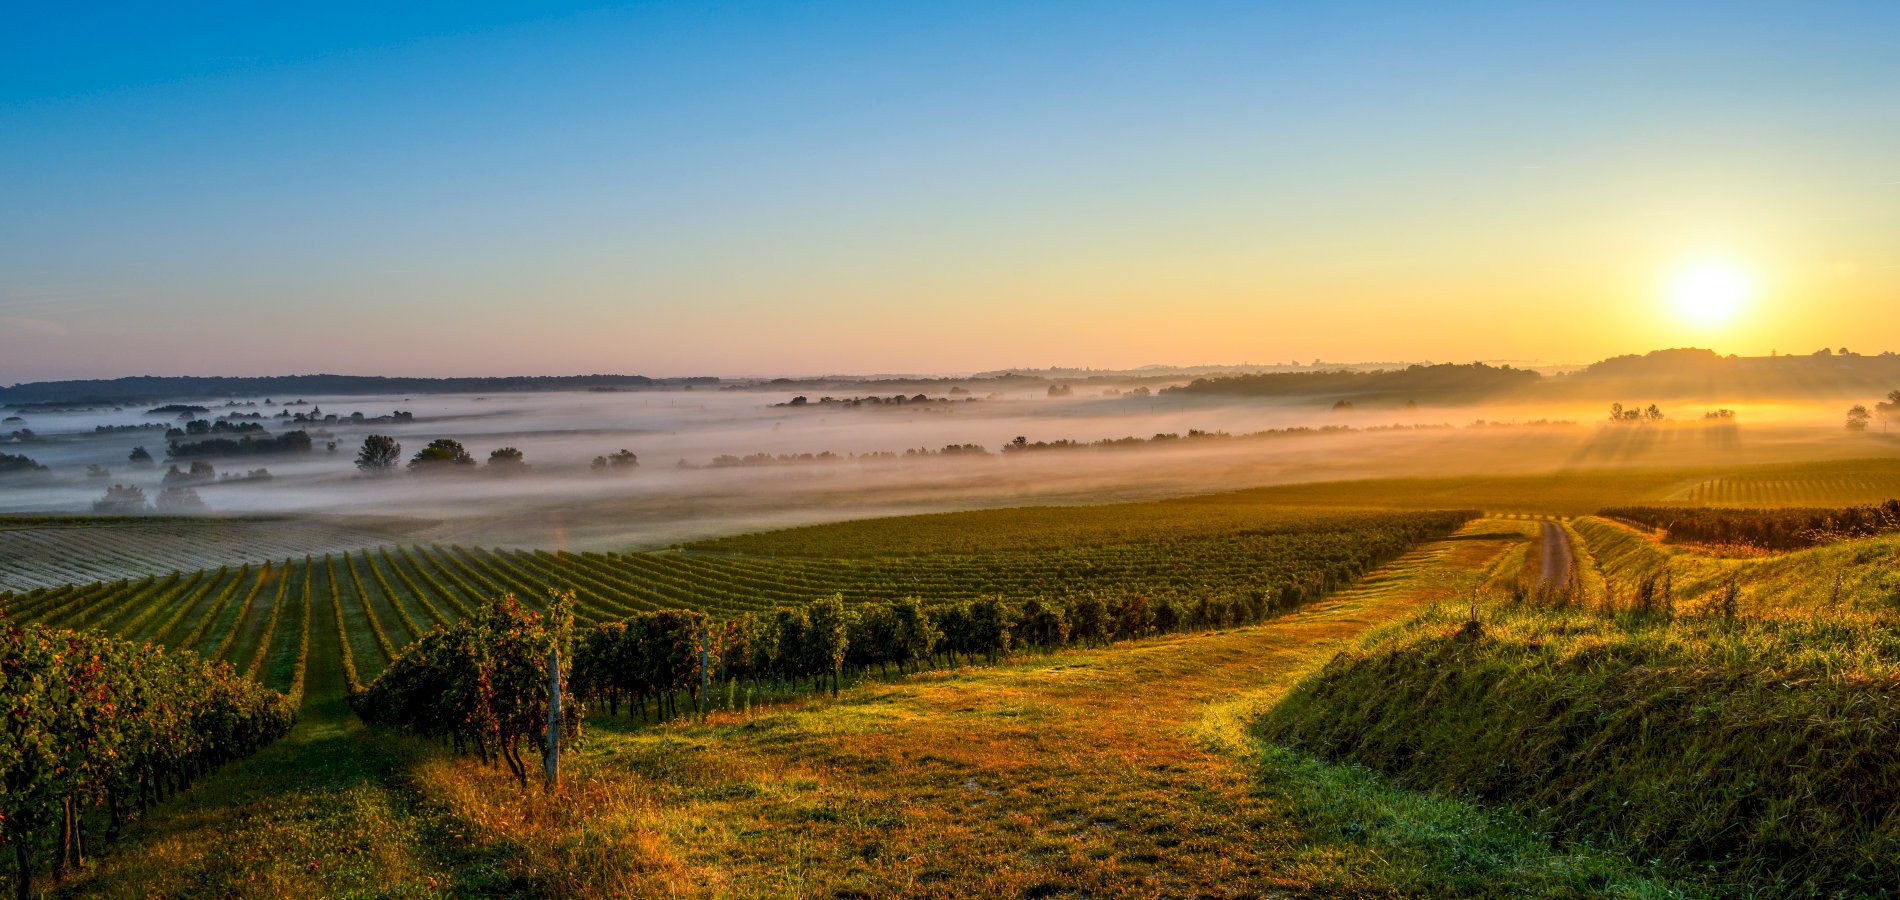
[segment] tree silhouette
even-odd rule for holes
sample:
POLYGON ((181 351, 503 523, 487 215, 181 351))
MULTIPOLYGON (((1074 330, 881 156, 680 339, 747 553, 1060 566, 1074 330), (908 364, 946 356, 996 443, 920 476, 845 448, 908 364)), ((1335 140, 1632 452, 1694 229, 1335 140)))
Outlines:
POLYGON ((102 514, 121 515, 145 513, 148 508, 146 496, 142 489, 134 485, 119 485, 115 484, 107 488, 103 497, 93 503, 94 511, 102 514))
POLYGON ((637 455, 624 448, 613 454, 595 457, 591 465, 592 470, 598 472, 636 468, 639 464, 637 455))
POLYGON ((519 449, 511 447, 504 447, 491 451, 487 462, 488 466, 497 471, 522 471, 527 468, 523 454, 519 449))
POLYGON ((204 511, 206 506, 196 491, 188 487, 168 487, 161 492, 155 503, 156 509, 161 512, 174 513, 204 511))
POLYGON ((32 472, 36 473, 49 471, 47 467, 24 455, 19 455, 0 453, 0 473, 27 472, 32 472))
POLYGON ((1886 420, 1900 420, 1900 390, 1894 390, 1887 395, 1887 400, 1876 404, 1875 409, 1876 413, 1886 420))
POLYGON ((408 465, 411 470, 421 471, 428 470, 446 470, 461 466, 474 466, 477 462, 458 441, 444 438, 435 440, 412 457, 408 465))
POLYGON ((1867 408, 1862 405, 1855 405, 1846 413, 1846 428, 1850 431, 1865 431, 1872 417, 1867 408))
POLYGON ((373 434, 366 437, 356 459, 356 466, 362 471, 373 474, 386 472, 394 468, 401 458, 401 445, 391 437, 373 434))

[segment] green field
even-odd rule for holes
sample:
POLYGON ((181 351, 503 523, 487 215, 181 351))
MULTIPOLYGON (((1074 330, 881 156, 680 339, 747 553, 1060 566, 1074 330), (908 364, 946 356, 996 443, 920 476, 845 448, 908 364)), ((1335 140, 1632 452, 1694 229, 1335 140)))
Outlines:
MULTIPOLYGON (((93 629, 224 660, 280 691, 302 685, 311 628, 317 631, 316 652, 366 684, 410 641, 506 592, 537 605, 553 590, 575 591, 581 626, 663 608, 697 609, 722 618, 758 613, 839 593, 849 602, 914 597, 933 603, 993 596, 1015 599, 1140 596, 1189 602, 1292 587, 1314 597, 1344 585, 1342 571, 1359 571, 1375 550, 1365 538, 1401 514, 1335 510, 1309 511, 1222 500, 969 513, 896 521, 886 555, 845 558, 753 558, 721 553, 599 554, 430 546, 391 547, 0 595, 0 609, 13 617, 59 627, 93 629), (917 547, 935 544, 946 529, 971 536, 941 553, 916 555, 917 547)), ((856 525, 836 526, 848 537, 856 525)))
POLYGON ((1883 895, 1895 890, 1900 834, 1887 810, 1900 784, 1893 725, 1900 713, 1900 538, 1888 535, 1779 554, 1725 557, 1660 543, 1653 535, 1588 516, 1567 525, 1591 570, 1573 591, 1523 593, 1499 578, 1466 602, 1438 605, 1371 635, 1329 664, 1254 722, 1260 738, 1381 772, 1412 788, 1474 798, 1518 812, 1567 846, 1590 846, 1660 863, 1697 889, 1719 895, 1840 896, 1883 895))
POLYGON ((377 547, 392 542, 412 526, 404 522, 360 523, 309 522, 277 517, 198 518, 177 516, 105 517, 0 516, 0 591, 22 591, 73 583, 111 580, 154 573, 263 562, 306 553, 343 552, 377 547))
POLYGON ((1747 507, 1805 506, 1842 507, 1867 504, 1900 497, 1900 458, 1761 467, 1712 477, 1666 495, 1661 500, 1691 505, 1747 507))
MULTIPOLYGON (((190 649, 290 695, 303 712, 293 735, 156 809, 64 885, 73 895, 358 896, 1214 896, 1238 883, 1263 894, 1629 896, 1873 890, 1892 886, 1874 862, 1894 848, 1892 830, 1831 804, 1883 787, 1896 771, 1884 721, 1849 716, 1893 702, 1900 538, 1850 541, 1787 554, 1713 556, 1586 514, 1614 503, 1655 503, 1714 474, 1676 470, 1473 479, 1405 479, 1288 486, 1158 502, 1010 509, 861 521, 721 538, 654 553, 588 553, 397 544, 0 595, 6 616, 190 649), (551 590, 573 590, 580 627, 656 609, 694 609, 724 620, 840 594, 848 604, 913 596, 928 602, 1139 597, 1184 603, 1294 590, 1305 606, 1257 625, 1177 633, 891 678, 854 672, 839 700, 736 683, 716 687, 709 716, 651 725, 597 716, 561 790, 544 795, 440 746, 362 725, 343 700, 418 637, 507 592, 539 605, 551 590), (1772 808, 1786 827, 1737 833, 1758 805, 1664 802, 1673 791, 1746 798, 1748 786, 1695 773, 1752 771, 1794 800, 1772 808), (1543 518, 1557 516, 1583 570, 1569 592, 1512 590, 1534 578, 1543 518), (1353 577, 1406 551, 1391 529, 1439 521, 1424 509, 1492 509, 1451 539, 1430 540, 1356 584, 1353 577), (1582 734, 1608 723, 1612 743, 1666 727, 1668 738, 1579 757, 1551 751, 1549 722, 1582 734), (1799 749, 1817 739, 1822 752, 1859 754, 1868 782, 1795 777, 1837 764, 1799 749), (1504 764, 1518 753, 1538 753, 1551 784, 1504 764), (1603 802, 1644 797, 1642 817, 1605 817, 1603 802), (1755 864, 1708 857, 1721 840, 1745 849, 1755 864), (1455 636, 1474 615, 1482 624, 1481 654, 1455 636), (1795 863, 1760 864, 1798 842, 1816 849, 1795 863), (1665 601, 1636 600, 1644 583, 1668 584, 1665 601)), ((1883 488, 1878 460, 1848 469, 1767 467, 1720 477, 1804 485, 1776 496, 1804 506, 1825 495, 1872 503, 1883 488)))
MULTIPOLYGON (((1247 735, 1246 719, 1367 627, 1467 591, 1520 554, 1532 521, 1479 521, 1454 538, 1426 543, 1355 588, 1265 625, 1151 639, 857 683, 837 702, 812 698, 755 707, 744 698, 704 719, 653 725, 600 717, 558 792, 520 791, 504 773, 405 736, 367 730, 315 684, 341 685, 325 645, 335 628, 310 628, 312 684, 303 725, 288 740, 217 774, 205 787, 155 811, 127 849, 104 856, 69 886, 82 895, 407 896, 1012 896, 1214 894, 1239 883, 1262 891, 1359 895, 1504 894, 1503 884, 1559 895, 1675 896, 1667 881, 1601 853, 1553 850, 1514 816, 1394 787, 1374 777, 1264 745, 1247 735)), ((1263 508, 1252 524, 1284 532, 1289 522, 1369 521, 1263 508)), ((1069 513, 1124 519, 1135 506, 1069 513)))

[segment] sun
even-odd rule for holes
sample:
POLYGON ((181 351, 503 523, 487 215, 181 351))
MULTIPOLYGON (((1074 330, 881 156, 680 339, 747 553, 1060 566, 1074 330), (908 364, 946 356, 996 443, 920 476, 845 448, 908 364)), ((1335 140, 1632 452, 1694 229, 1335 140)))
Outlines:
POLYGON ((1668 296, 1677 313, 1690 323, 1707 328, 1720 327, 1732 322, 1753 293, 1753 284, 1741 269, 1724 260, 1699 260, 1680 269, 1669 285, 1668 296))

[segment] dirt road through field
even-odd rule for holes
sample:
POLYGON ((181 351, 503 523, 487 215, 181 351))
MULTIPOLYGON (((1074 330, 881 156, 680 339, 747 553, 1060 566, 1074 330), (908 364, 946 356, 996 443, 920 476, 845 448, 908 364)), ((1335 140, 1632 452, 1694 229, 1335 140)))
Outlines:
POLYGON ((1570 580, 1575 570, 1576 563, 1575 554, 1564 528, 1556 522, 1546 521, 1542 523, 1542 549, 1540 571, 1540 582, 1549 585, 1562 585, 1570 580))

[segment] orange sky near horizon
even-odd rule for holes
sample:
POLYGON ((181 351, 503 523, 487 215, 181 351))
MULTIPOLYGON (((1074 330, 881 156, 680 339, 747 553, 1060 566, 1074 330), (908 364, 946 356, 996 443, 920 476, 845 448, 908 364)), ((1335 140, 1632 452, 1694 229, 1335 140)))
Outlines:
POLYGON ((718 12, 667 5, 559 9, 502 4, 418 12, 232 12, 92 35, 93 64, 66 64, 77 25, 50 8, 0 41, 0 170, 22 175, 0 184, 0 383, 140 374, 703 374, 954 373, 1009 367, 1508 359, 1572 363, 1684 345, 1743 355, 1900 349, 1900 52, 1896 8, 1878 3, 1784 11, 1718 5, 1428 9, 1381 2, 1295 10, 1223 2, 1074 11, 981 3, 938 8, 845 4, 718 12), (1685 301, 1677 285, 1694 272, 1725 297, 1685 301))

